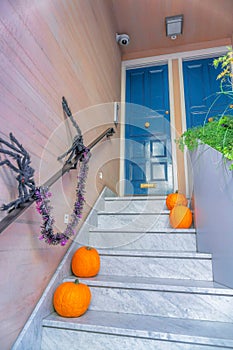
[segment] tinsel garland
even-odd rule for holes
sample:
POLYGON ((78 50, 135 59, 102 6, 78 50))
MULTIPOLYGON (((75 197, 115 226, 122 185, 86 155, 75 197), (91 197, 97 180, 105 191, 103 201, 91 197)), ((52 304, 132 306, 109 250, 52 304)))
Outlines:
POLYGON ((86 148, 80 161, 80 165, 79 172, 76 190, 76 198, 71 216, 71 221, 67 225, 66 230, 62 233, 54 233, 53 225, 54 223, 54 219, 51 214, 52 207, 50 203, 51 192, 50 192, 48 187, 40 187, 36 188, 35 193, 36 208, 38 212, 42 217, 43 223, 41 226, 41 235, 38 239, 43 240, 50 245, 59 245, 64 246, 72 235, 76 234, 74 230, 82 216, 82 212, 85 202, 84 194, 85 192, 85 187, 88 170, 88 164, 90 156, 90 152, 86 148))

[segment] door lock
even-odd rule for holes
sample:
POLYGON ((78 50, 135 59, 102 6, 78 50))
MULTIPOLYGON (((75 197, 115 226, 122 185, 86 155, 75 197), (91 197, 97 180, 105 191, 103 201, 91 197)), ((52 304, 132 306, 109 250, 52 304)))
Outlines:
POLYGON ((149 122, 145 122, 144 126, 146 127, 144 128, 149 128, 150 124, 149 122))

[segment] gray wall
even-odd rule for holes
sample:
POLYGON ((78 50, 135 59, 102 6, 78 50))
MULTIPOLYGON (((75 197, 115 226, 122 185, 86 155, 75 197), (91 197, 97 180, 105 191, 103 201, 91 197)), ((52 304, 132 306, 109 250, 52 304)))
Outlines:
POLYGON ((228 171, 229 163, 223 160, 222 154, 216 151, 210 147, 205 145, 200 145, 197 151, 191 153, 191 159, 193 170, 194 199, 195 203, 195 222, 197 230, 197 234, 198 252, 213 253, 213 266, 214 280, 217 282, 233 288, 233 171, 228 171))

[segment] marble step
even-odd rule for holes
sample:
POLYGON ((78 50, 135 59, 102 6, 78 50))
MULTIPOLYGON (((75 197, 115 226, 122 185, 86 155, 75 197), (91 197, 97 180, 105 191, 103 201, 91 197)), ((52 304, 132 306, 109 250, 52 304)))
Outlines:
POLYGON ((56 313, 52 314, 43 320, 42 345, 40 350, 61 350, 65 349, 74 350, 88 350, 92 349, 99 350, 117 350, 121 349, 130 350, 153 350, 157 349, 162 350, 201 350, 228 349, 233 348, 233 324, 231 323, 204 321, 139 315, 114 312, 94 311, 88 310, 82 317, 72 319, 59 317, 56 313))
POLYGON ((104 275, 127 276, 154 277, 161 278, 174 278, 183 279, 206 280, 210 281, 213 279, 212 272, 212 264, 211 255, 207 254, 192 252, 150 251, 152 250, 118 250, 98 249, 101 260, 101 265, 100 274, 104 275))
POLYGON ((145 212, 152 213, 156 212, 160 212, 167 209, 165 203, 166 197, 129 197, 131 198, 125 197, 113 197, 111 198, 105 198, 105 211, 114 212, 142 213, 145 212))
POLYGON ((98 222, 98 228, 105 229, 121 229, 125 230, 132 229, 142 230, 145 232, 152 230, 155 230, 163 228, 170 228, 169 215, 170 211, 166 210, 160 213, 141 213, 143 214, 135 213, 124 213, 102 212, 98 212, 97 218, 98 222))
MULTIPOLYGON (((127 276, 123 277, 117 276, 100 276, 89 279, 78 279, 82 282, 90 286, 92 294, 92 301, 90 306, 90 310, 100 311, 117 312, 155 316, 205 320, 227 322, 233 322, 233 290, 215 284, 207 281, 184 281, 172 279, 163 279, 131 277, 127 276)), ((64 281, 74 281, 76 277, 69 277, 64 281)))
POLYGON ((196 243, 196 236, 195 231, 184 230, 180 230, 169 232, 160 232, 126 231, 106 230, 96 229, 88 231, 89 245, 97 248, 116 248, 122 250, 127 250, 131 249, 142 250, 142 249, 162 251, 196 251, 197 248, 196 243))

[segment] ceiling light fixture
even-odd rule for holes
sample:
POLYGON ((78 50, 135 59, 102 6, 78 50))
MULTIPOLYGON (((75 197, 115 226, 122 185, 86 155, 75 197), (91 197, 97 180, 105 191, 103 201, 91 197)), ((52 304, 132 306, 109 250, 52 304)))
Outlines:
POLYGON ((166 28, 166 35, 170 37, 170 38, 174 40, 178 37, 176 36, 182 34, 183 28, 183 15, 175 15, 177 16, 173 16, 167 17, 165 18, 166 28))

